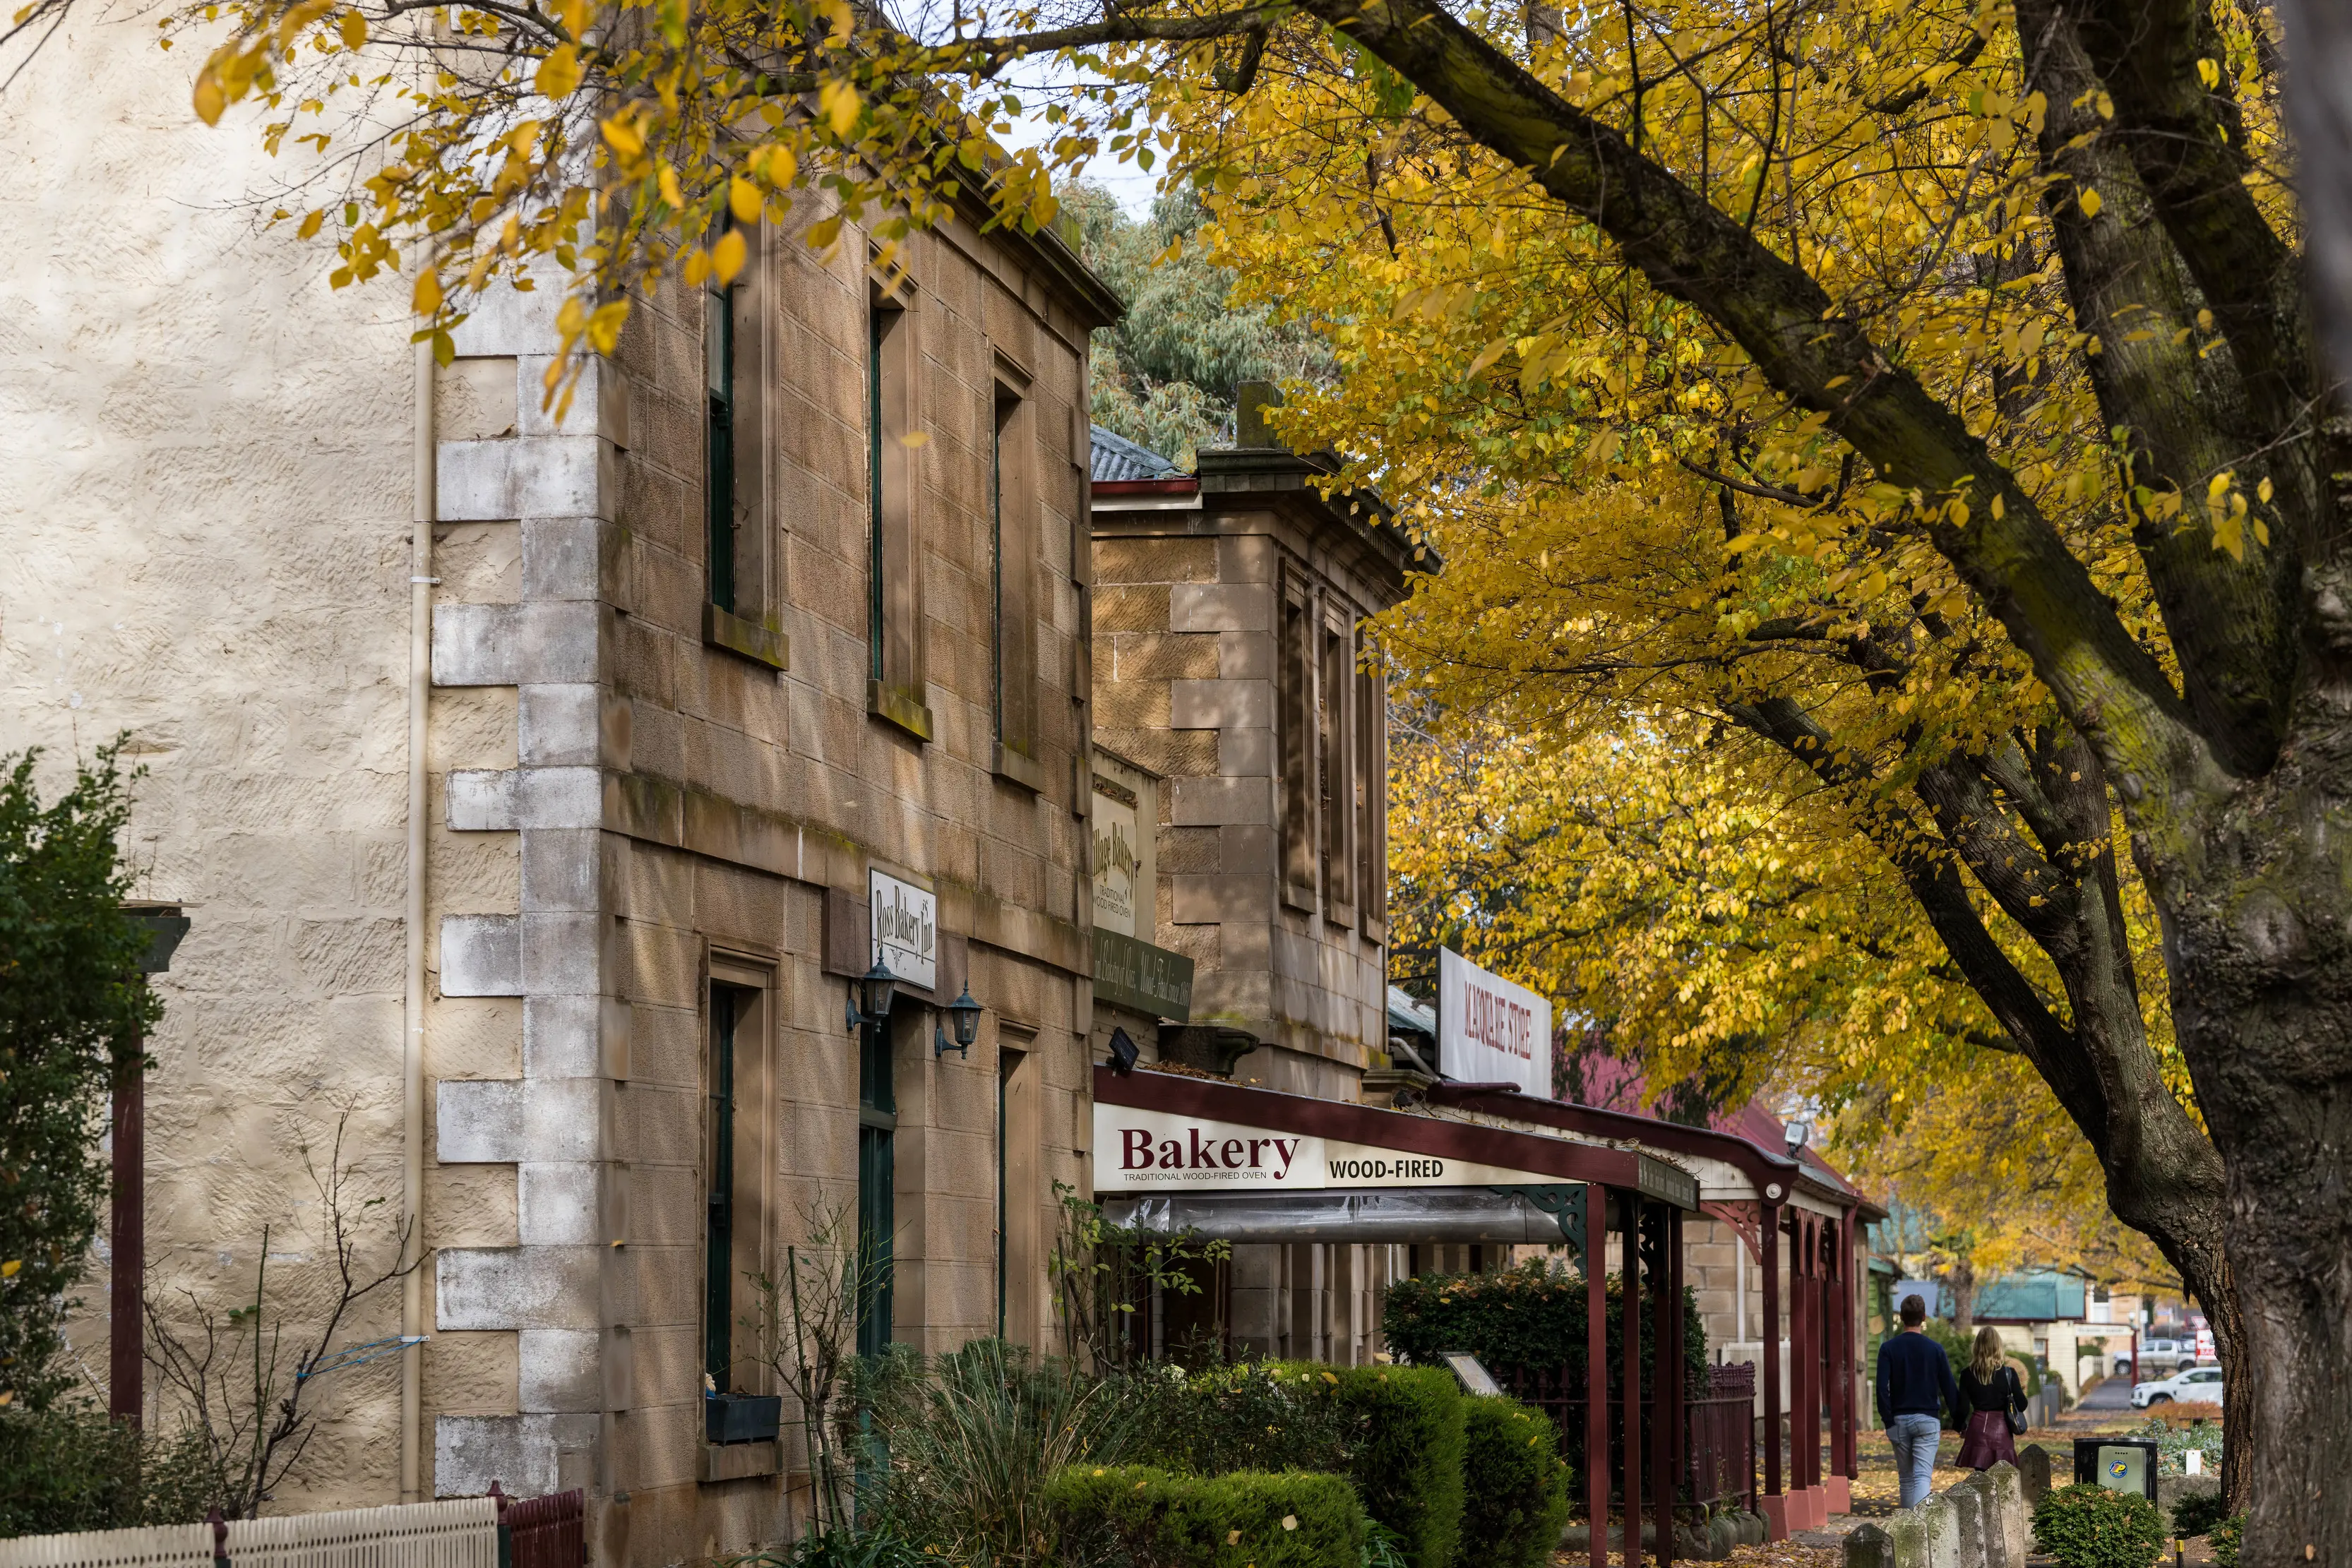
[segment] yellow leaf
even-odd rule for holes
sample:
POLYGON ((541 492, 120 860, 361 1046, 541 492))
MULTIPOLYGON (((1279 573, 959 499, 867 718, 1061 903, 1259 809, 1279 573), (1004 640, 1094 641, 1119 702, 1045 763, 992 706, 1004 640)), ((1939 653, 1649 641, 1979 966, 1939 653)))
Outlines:
POLYGON ((2095 190, 2086 188, 2081 192, 2078 199, 2081 210, 2086 218, 2095 218, 2103 206, 2103 200, 2095 190))
POLYGON ((2200 57, 2197 62, 2197 68, 2200 80, 2209 90, 2219 87, 2221 73, 2217 63, 2211 59, 2200 57))
POLYGON ((2273 493, 2273 485, 2271 479, 2266 476, 2259 482, 2256 491, 2257 498, 2266 503, 2272 499, 2273 493))
POLYGON ((197 116, 207 125, 217 125, 226 106, 226 92, 218 77, 209 65, 199 73, 193 89, 193 104, 197 116))
POLYGON ((829 80, 819 86, 819 108, 834 136, 845 139, 856 123, 860 110, 860 99, 856 88, 846 82, 829 80))
POLYGON ((687 204, 674 168, 665 162, 659 169, 657 175, 657 185, 663 200, 673 209, 683 212, 687 204))
POLYGON ((365 43, 370 33, 365 18, 357 9, 344 11, 338 22, 341 42, 348 50, 358 51, 365 43))
POLYGON ((1466 377, 1476 377, 1503 356, 1511 347, 1512 340, 1507 338, 1496 340, 1489 344, 1475 358, 1465 372, 1466 377))
POLYGON ((744 265, 747 256, 747 244, 740 230, 730 228, 712 247, 711 255, 712 266, 719 286, 724 287, 730 285, 744 265))
POLYGON ((22 1264, 21 1260, 9 1260, 0 1263, 0 1279, 12 1278, 21 1270, 22 1264))
POLYGON ((431 318, 437 312, 443 301, 443 294, 436 271, 428 266, 417 277, 413 291, 412 305, 414 313, 420 317, 431 318))
POLYGON ((913 431, 899 437, 902 445, 908 449, 918 449, 926 444, 929 439, 929 433, 921 431, 913 431))
POLYGON ((534 78, 534 91, 552 100, 567 97, 578 87, 583 74, 576 48, 567 44, 553 50, 541 61, 534 78))
POLYGON ((1227 1545, 1235 1544, 1239 1542, 1242 1532, 1237 1529, 1230 1530, 1227 1538, 1227 1545))
POLYGON ((309 214, 298 228, 298 238, 307 240, 315 236, 322 226, 325 214, 323 208, 309 214))
POLYGON ((750 181, 739 175, 730 177, 729 190, 730 211, 738 222, 747 224, 754 222, 760 214, 761 200, 758 188, 750 181))
POLYGON ((633 120, 620 115, 601 121, 601 129, 606 141, 625 158, 634 158, 643 152, 645 144, 642 132, 633 120))

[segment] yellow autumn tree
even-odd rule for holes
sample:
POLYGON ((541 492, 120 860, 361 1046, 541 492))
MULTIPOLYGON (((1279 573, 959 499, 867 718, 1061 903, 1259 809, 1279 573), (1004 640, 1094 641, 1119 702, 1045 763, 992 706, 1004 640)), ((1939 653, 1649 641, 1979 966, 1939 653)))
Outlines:
MULTIPOLYGON (((960 209, 986 221, 1050 222, 1052 172, 1097 151, 1172 152, 1218 198, 1230 261, 1330 325, 1347 390, 1297 412, 1297 440, 1330 443, 1444 541, 1486 604, 1456 629, 1461 685, 1549 692, 1566 723, 1577 704, 1722 723, 1732 758, 1832 796, 1909 891, 1954 965, 2093 1145, 2118 1214, 2158 1241, 2213 1315, 2232 1385, 2228 1489, 2252 1500, 2252 1559, 2352 1553, 2352 1496, 2309 1496, 2308 1469, 2352 1463, 2335 1386, 2352 1368, 2336 1108, 2352 1095, 2352 423, 2312 330, 2277 98, 2288 64, 2264 15, 2229 0, 1630 1, 1611 11, 1393 0, 1082 0, 938 12, 866 0, 489 0, 417 9, 401 0, 223 0, 179 18, 208 51, 193 88, 205 119, 256 101, 272 146, 309 146, 333 199, 290 198, 285 218, 333 244, 342 282, 401 273, 429 336, 494 279, 561 277, 575 348, 610 344, 631 296, 676 267, 728 270, 730 229, 813 201, 812 239, 897 235, 960 209), (2147 1039, 2117 860, 2127 852, 2161 920, 2171 1017, 2213 1140, 2182 1109, 2147 1039), (1079 87, 1045 149, 1008 153, 1009 73, 1040 61, 1079 87), (2041 951, 2060 988, 2045 993, 2012 956, 1990 909, 2041 951), (1528 582, 1580 608, 1544 621, 1512 614, 1528 582), (2252 1364, 2304 1374, 2244 1398, 2252 1364)), ((35 37, 75 0, 28 0, 16 37, 35 37)))
MULTIPOLYGON (((1967 985, 1885 859, 1826 796, 1790 794, 1776 766, 1753 771, 1706 745, 1708 729, 1656 718, 1559 744, 1510 731, 1489 716, 1422 707, 1403 713, 1391 738, 1391 974, 1427 980, 1443 945, 1557 998, 1566 1036, 1642 1064, 1655 1104, 1667 1113, 1800 1095, 1821 1109, 1831 1148, 1857 1180, 1936 1216, 1939 1232, 1968 1237, 1967 1259, 1980 1274, 2032 1263, 2081 1267, 2111 1284, 2171 1283, 2178 1278, 2148 1239, 2115 1220, 2096 1154, 1967 985)), ((2162 1007, 2162 969, 2148 921, 2134 921, 2152 1036, 2169 1082, 2186 1098, 2187 1082, 2162 1007)), ((2031 943, 2008 934, 2020 966, 2053 984, 2031 943)))

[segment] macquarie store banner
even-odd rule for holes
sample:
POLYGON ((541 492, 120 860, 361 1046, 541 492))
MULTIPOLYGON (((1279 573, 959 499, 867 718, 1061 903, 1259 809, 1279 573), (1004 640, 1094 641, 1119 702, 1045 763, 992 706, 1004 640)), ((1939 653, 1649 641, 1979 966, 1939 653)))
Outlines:
POLYGON ((1475 966, 1450 949, 1441 949, 1437 1069, 1448 1077, 1464 1082, 1511 1082, 1527 1094, 1549 1098, 1552 1092, 1552 1007, 1543 997, 1475 966))

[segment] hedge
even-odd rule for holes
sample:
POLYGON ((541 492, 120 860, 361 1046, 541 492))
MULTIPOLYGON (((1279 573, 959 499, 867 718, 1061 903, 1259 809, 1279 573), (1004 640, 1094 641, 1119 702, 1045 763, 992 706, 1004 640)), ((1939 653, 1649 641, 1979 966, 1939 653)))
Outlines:
MULTIPOLYGON (((1586 1288, 1582 1277, 1538 1260, 1503 1271, 1458 1275, 1419 1274, 1389 1286, 1382 1325, 1390 1347, 1416 1363, 1428 1365, 1441 1351, 1468 1351, 1507 1384, 1512 1368, 1567 1371, 1572 1387, 1583 1385, 1588 1340, 1586 1288)), ((1706 1333, 1693 1290, 1685 1287, 1684 1355, 1688 1388, 1706 1389, 1709 1374, 1706 1333)), ((1612 1274, 1606 1281, 1608 1364, 1622 1365, 1622 1280, 1612 1274)), ((1640 1307, 1640 1363, 1644 1388, 1654 1385, 1656 1324, 1653 1301, 1645 1295, 1640 1307)))
POLYGON ((2153 1503, 2143 1497, 2083 1483, 2051 1490, 2035 1503, 2032 1522, 2034 1535, 2042 1551, 2064 1568, 2152 1568, 2165 1549, 2165 1521, 2153 1503))
POLYGON ((1349 1450, 1350 1476, 1368 1514, 1402 1537, 1410 1568, 1454 1568, 1464 1509, 1465 1398, 1452 1372, 1437 1367, 1364 1366, 1343 1368, 1300 1363, 1275 1363, 1276 1375, 1299 1389, 1324 1392, 1339 1408, 1341 1434, 1349 1450))
POLYGON ((1459 1541, 1459 1560, 1464 1568, 1543 1568, 1558 1547, 1570 1509, 1569 1469, 1560 1458, 1555 1424, 1544 1414, 1509 1398, 1478 1397, 1465 1400, 1465 1473, 1476 1482, 1467 1488, 1459 1541))
POLYGON ((1066 1468, 1048 1482, 1045 1499, 1060 1561, 1084 1563, 1113 1558, 1165 1568, 1360 1568, 1364 1539, 1363 1510, 1352 1487, 1341 1477, 1301 1471, 1242 1471, 1213 1477, 1178 1476, 1149 1466, 1079 1467, 1066 1468))

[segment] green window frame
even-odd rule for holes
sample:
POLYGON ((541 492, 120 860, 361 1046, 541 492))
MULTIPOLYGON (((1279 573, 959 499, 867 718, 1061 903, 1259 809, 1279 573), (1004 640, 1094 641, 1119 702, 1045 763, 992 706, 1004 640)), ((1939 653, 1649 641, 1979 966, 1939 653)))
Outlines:
POLYGON ((869 477, 870 524, 869 536, 869 642, 871 678, 878 682, 886 678, 885 641, 885 530, 883 382, 885 339, 889 326, 888 313, 877 306, 869 308, 868 357, 869 477))
POLYGON ((706 290, 706 476, 709 602, 732 614, 737 605, 737 588, 735 416, 736 413, 734 290, 730 287, 706 290))
POLYGON ((991 426, 991 607, 992 693, 993 736, 1000 742, 1005 741, 1004 658, 1005 646, 1003 604, 1004 554, 1003 548, 1003 434, 1010 410, 1000 399, 991 426))
POLYGON ((704 1368, 713 1392, 732 1393, 732 1268, 734 1249, 736 1135, 736 1060, 738 1026, 756 998, 744 988, 713 981, 709 988, 709 1051, 707 1090, 705 1277, 704 1281, 704 1368))
POLYGON ((895 1228, 895 1148, 896 1110, 892 1058, 887 1023, 861 1023, 857 1201, 859 1262, 856 1342, 859 1355, 879 1355, 890 1343, 892 1318, 892 1239, 895 1228))

